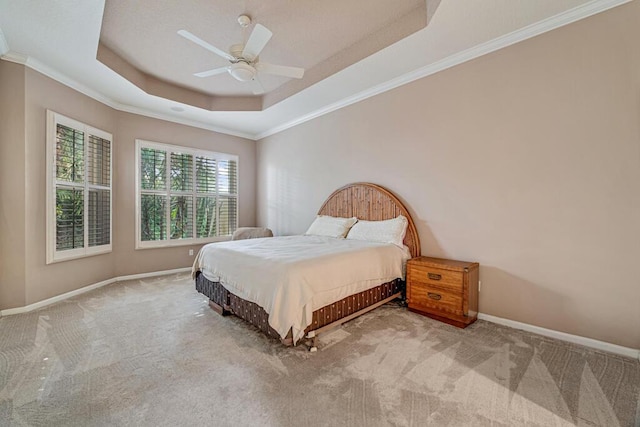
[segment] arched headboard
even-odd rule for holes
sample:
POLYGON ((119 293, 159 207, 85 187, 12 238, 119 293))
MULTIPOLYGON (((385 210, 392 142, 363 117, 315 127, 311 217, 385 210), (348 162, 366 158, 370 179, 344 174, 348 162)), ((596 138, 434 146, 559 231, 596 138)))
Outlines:
POLYGON ((353 183, 342 187, 332 193, 327 199, 319 210, 317 215, 328 215, 336 217, 356 217, 360 219, 370 221, 392 219, 401 214, 407 218, 408 222, 407 231, 403 242, 410 250, 412 257, 420 256, 421 252, 419 237, 413 219, 404 205, 395 195, 388 190, 378 185, 370 183, 353 183))

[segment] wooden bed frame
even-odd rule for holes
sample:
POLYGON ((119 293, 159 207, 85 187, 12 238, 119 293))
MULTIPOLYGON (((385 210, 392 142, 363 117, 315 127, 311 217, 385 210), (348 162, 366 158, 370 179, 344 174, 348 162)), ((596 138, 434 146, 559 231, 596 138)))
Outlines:
MULTIPOLYGON (((421 256, 420 242, 413 219, 404 205, 394 194, 381 186, 369 183, 353 183, 340 188, 331 194, 318 211, 318 215, 328 215, 338 217, 356 217, 362 220, 386 220, 402 215, 408 219, 407 231, 403 243, 408 247, 412 257, 421 256)), ((318 334, 333 328, 401 296, 404 284, 398 279, 350 296, 314 311, 311 325, 305 330, 305 338, 310 340, 310 351, 317 351, 316 338, 318 334)), ((196 276, 196 290, 210 298, 209 305, 221 315, 233 314, 246 320, 271 337, 280 338, 279 334, 268 324, 268 313, 258 305, 243 299, 226 290, 219 282, 211 282, 198 272, 196 276)), ((287 337, 280 340, 286 345, 294 345, 290 330, 287 337)))

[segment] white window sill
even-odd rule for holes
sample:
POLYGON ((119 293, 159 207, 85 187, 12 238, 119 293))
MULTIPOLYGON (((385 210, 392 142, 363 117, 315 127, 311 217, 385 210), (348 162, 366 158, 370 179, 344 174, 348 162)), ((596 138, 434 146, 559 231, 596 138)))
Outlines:
POLYGON ((205 239, 180 239, 168 240, 146 241, 137 241, 134 249, 138 250, 163 248, 167 248, 185 246, 202 245, 211 243, 231 240, 231 235, 227 235, 223 236, 219 236, 205 239))
POLYGON ((67 261, 74 260, 105 254, 112 252, 112 245, 106 245, 104 246, 88 248, 73 249, 64 251, 56 251, 52 256, 48 257, 46 264, 50 264, 67 261))

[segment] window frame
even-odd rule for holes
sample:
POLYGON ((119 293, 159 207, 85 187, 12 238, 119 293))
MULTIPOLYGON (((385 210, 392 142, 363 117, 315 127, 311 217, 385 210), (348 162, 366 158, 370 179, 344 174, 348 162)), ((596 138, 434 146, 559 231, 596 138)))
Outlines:
POLYGON ((50 264, 70 260, 88 257, 112 252, 113 242, 113 201, 114 197, 113 188, 113 138, 112 134, 50 110, 47 110, 46 135, 46 195, 46 239, 47 243, 46 258, 46 264, 50 264), (58 186, 64 186, 83 190, 83 248, 60 250, 56 249, 57 239, 56 194, 58 186), (56 161, 57 131, 58 124, 83 132, 84 136, 84 175, 82 184, 72 183, 65 181, 58 181, 56 174, 57 165, 56 161), (109 190, 109 244, 89 247, 89 193, 91 189, 109 190), (90 135, 109 141, 109 186, 90 184, 88 178, 88 143, 90 135))
MULTIPOLYGON (((236 203, 236 228, 238 228, 240 207, 240 187, 239 183, 240 169, 239 156, 231 154, 217 152, 195 148, 140 139, 136 139, 135 144, 135 250, 195 245, 230 240, 230 234, 203 238, 192 237, 188 238, 170 239, 171 225, 168 212, 170 212, 170 200, 173 195, 192 195, 195 204, 197 194, 212 194, 210 193, 198 193, 194 181, 192 192, 172 191, 170 177, 171 166, 170 162, 171 153, 189 154, 193 156, 194 162, 197 156, 212 158, 217 161, 221 160, 236 161, 236 174, 237 192, 230 197, 235 197, 236 203), (142 241, 141 216, 141 193, 166 195, 167 199, 167 220, 166 227, 167 239, 142 241), (162 150, 166 153, 167 165, 166 190, 143 190, 141 179, 141 153, 143 148, 162 150)), ((195 226, 197 212, 194 205, 193 213, 193 221, 195 226)), ((216 199, 227 195, 220 195, 216 182, 216 199)), ((192 172, 195 178, 195 168, 192 172)))

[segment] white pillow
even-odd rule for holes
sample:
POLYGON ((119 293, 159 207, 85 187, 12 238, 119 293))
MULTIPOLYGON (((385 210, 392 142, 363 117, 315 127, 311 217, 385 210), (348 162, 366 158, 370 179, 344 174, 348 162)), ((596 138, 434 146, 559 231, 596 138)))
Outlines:
POLYGON ((350 229, 357 221, 357 217, 348 218, 334 217, 330 216, 318 215, 304 235, 313 235, 334 237, 339 238, 343 238, 346 236, 350 229))
POLYGON ((359 220, 350 230, 346 239, 362 240, 385 243, 392 243, 402 248, 404 245, 403 241, 405 236, 408 225, 408 221, 406 217, 400 215, 393 219, 378 221, 369 221, 359 220))

